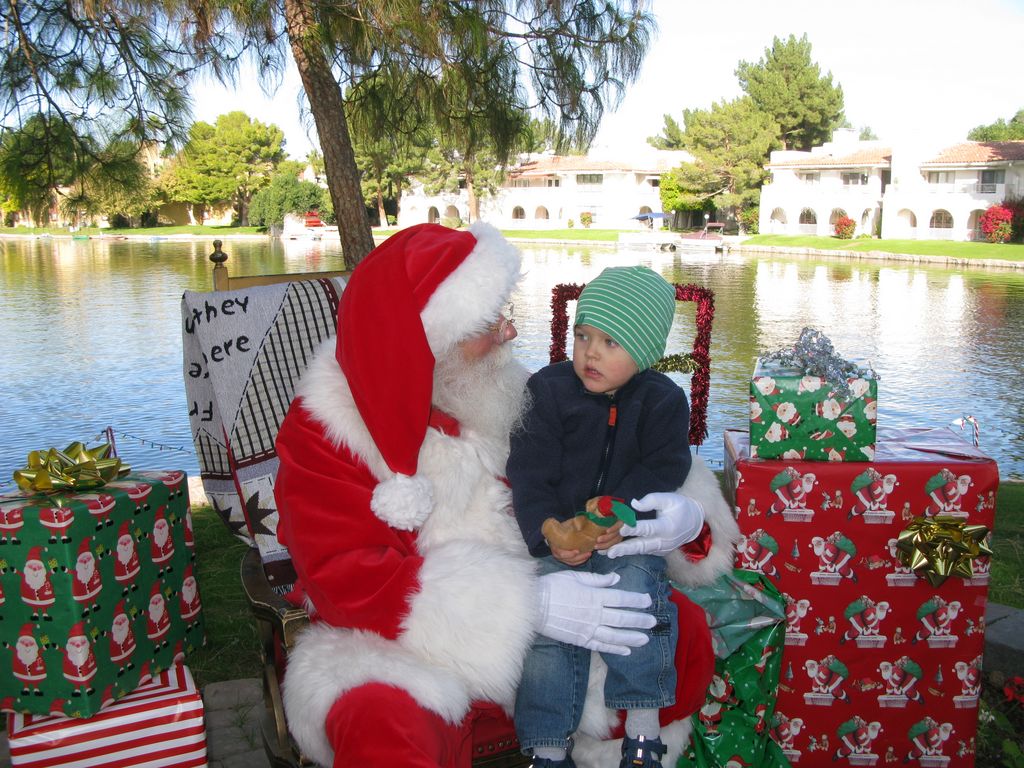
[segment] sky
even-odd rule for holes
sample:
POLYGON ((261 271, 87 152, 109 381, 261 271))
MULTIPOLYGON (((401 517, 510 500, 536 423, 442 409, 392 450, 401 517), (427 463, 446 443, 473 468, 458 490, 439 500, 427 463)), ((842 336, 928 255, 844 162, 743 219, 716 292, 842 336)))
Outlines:
MULTIPOLYGON (((652 7, 659 28, 638 78, 614 112, 607 111, 594 145, 595 152, 642 148, 647 137, 660 134, 667 113, 681 123, 683 108, 708 109, 715 101, 727 101, 742 95, 735 73, 739 61, 760 62, 774 38, 807 35, 812 47, 812 59, 843 88, 846 118, 857 128, 869 126, 879 138, 893 146, 911 143, 935 148, 965 140, 970 128, 1011 117, 1024 106, 1024 91, 1019 74, 1021 45, 1024 38, 1024 0, 861 0, 857 3, 839 3, 834 0, 721 0, 715 3, 691 0, 654 0, 652 7)), ((276 124, 285 132, 287 153, 302 159, 313 145, 300 119, 300 81, 291 67, 272 99, 263 94, 252 73, 243 73, 238 88, 225 88, 212 82, 200 83, 195 91, 194 118, 213 123, 220 114, 239 109, 262 122, 276 124)))

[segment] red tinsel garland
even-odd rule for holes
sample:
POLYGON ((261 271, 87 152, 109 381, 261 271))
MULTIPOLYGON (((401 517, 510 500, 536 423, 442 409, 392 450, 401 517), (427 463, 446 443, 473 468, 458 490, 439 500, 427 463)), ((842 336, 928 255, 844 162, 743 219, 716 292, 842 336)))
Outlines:
MULTIPOLYGON (((710 382, 710 353, 711 332, 714 315, 714 292, 696 284, 675 284, 676 300, 696 302, 696 332, 692 349, 692 357, 697 367, 691 380, 689 441, 691 445, 701 445, 707 435, 707 412, 710 382)), ((578 299, 584 286, 577 284, 558 284, 552 288, 551 344, 549 350, 549 361, 554 363, 566 360, 566 340, 568 328, 567 302, 578 299)))

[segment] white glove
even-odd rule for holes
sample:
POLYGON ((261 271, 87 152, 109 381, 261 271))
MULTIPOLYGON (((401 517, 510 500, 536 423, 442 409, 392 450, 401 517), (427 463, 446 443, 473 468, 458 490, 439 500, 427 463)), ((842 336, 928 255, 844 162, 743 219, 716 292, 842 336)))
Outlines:
POLYGON ((657 622, 653 615, 634 610, 619 609, 642 609, 651 606, 650 595, 611 588, 620 578, 618 574, 597 574, 586 572, 565 571, 544 575, 539 578, 540 620, 538 631, 546 637, 600 652, 629 656, 631 648, 645 645, 650 640, 648 635, 635 629, 650 629, 657 622))
POLYGON ((614 545, 603 552, 610 558, 640 554, 664 555, 697 538, 704 524, 704 510, 699 501, 678 493, 651 493, 638 500, 634 499, 630 505, 637 511, 657 510, 657 518, 650 520, 639 520, 635 526, 623 525, 620 534, 633 537, 614 545))

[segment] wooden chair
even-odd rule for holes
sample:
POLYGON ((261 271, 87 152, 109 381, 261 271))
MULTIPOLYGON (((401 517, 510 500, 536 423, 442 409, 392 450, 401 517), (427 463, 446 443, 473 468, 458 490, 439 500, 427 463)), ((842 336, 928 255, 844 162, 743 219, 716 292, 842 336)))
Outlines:
MULTIPOLYGON (((349 272, 337 271, 294 274, 230 276, 221 240, 213 241, 213 293, 185 293, 182 306, 186 344, 185 374, 194 439, 207 492, 216 510, 236 535, 252 544, 241 564, 241 581, 259 632, 264 706, 260 723, 265 752, 274 768, 298 768, 315 765, 303 756, 288 732, 281 692, 289 652, 309 620, 306 612, 285 601, 283 595, 294 576, 286 552, 275 550, 273 531, 260 531, 264 518, 259 518, 273 503, 264 478, 246 476, 254 468, 270 463, 273 441, 301 371, 324 335, 333 336, 337 310, 336 296, 349 272), (259 378, 261 387, 228 387, 232 398, 226 406, 214 391, 207 407, 204 388, 217 373, 211 361, 217 347, 223 360, 225 337, 234 338, 234 349, 243 348, 252 359, 249 378, 259 378), (243 310, 251 312, 262 299, 270 302, 277 313, 265 332, 262 326, 241 344, 236 326, 231 324, 243 310), (196 340, 210 318, 225 320, 232 332, 211 333, 209 339, 196 340), (255 349, 256 333, 264 333, 261 345, 275 347, 269 365, 255 349), (313 326, 319 337, 296 349, 295 344, 313 326), (237 428, 246 408, 260 417, 237 428), (267 392, 276 393, 276 401, 266 402, 267 392)), ((518 768, 529 764, 510 733, 475 746, 474 768, 518 768)))

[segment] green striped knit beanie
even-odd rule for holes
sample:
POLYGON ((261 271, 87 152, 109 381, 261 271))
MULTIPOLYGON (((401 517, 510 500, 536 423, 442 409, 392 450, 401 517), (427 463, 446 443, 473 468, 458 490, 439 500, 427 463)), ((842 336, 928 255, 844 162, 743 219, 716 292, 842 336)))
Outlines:
POLYGON ((574 325, 589 325, 607 334, 627 351, 642 372, 663 357, 675 310, 675 288, 650 268, 638 266, 608 267, 585 286, 578 300, 574 325))

